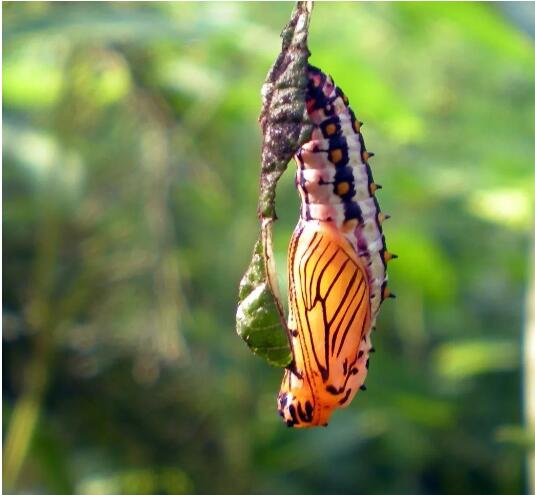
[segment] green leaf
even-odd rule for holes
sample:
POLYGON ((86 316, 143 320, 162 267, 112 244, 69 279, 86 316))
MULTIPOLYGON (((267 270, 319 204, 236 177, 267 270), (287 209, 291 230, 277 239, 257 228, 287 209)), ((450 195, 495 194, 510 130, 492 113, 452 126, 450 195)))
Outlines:
POLYGON ((516 369, 519 364, 518 348, 514 341, 510 340, 485 338, 487 339, 474 339, 463 341, 458 340, 452 343, 444 343, 436 350, 434 356, 436 369, 443 377, 455 380, 464 379, 476 375, 484 373, 516 369))
POLYGON ((284 316, 276 283, 275 270, 273 262, 271 238, 271 221, 265 221, 261 233, 255 245, 252 260, 240 284, 239 303, 236 316, 237 332, 254 353, 264 358, 272 365, 286 367, 291 361, 291 353, 284 316))

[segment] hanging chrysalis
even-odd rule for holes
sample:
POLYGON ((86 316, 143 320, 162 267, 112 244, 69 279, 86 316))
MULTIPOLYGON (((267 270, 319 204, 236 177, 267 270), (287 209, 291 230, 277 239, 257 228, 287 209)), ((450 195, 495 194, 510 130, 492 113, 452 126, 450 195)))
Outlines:
POLYGON ((364 383, 367 374, 369 355, 372 348, 370 336, 381 302, 392 295, 386 287, 386 263, 394 256, 387 252, 381 225, 385 218, 378 205, 375 193, 380 186, 374 183, 368 160, 371 155, 366 149, 360 129, 361 125, 351 109, 347 98, 331 79, 315 67, 309 66, 306 100, 308 114, 314 126, 310 140, 297 151, 295 158, 297 165, 296 184, 301 197, 300 219, 291 240, 288 257, 289 287, 289 310, 288 327, 294 359, 286 370, 278 400, 279 412, 289 426, 306 426, 325 425, 334 409, 347 406, 364 383))
MULTIPOLYGON (((297 166, 296 183, 301 199, 300 218, 291 240, 288 255, 289 291, 289 317, 284 327, 290 345, 291 359, 286 368, 278 398, 279 413, 288 426, 303 427, 326 425, 333 411, 349 404, 359 389, 363 389, 368 367, 369 353, 373 351, 370 334, 382 301, 393 296, 387 287, 386 263, 395 256, 387 251, 381 225, 386 217, 380 209, 374 192, 381 187, 374 183, 368 160, 373 155, 366 150, 361 132, 361 125, 350 108, 348 99, 331 78, 307 62, 303 72, 307 83, 302 97, 307 109, 301 124, 310 131, 293 150, 297 166)), ((272 139, 264 140, 264 146, 274 145, 272 139)), ((273 279, 273 269, 267 279, 273 279)), ((278 302, 278 313, 283 313, 278 302)))

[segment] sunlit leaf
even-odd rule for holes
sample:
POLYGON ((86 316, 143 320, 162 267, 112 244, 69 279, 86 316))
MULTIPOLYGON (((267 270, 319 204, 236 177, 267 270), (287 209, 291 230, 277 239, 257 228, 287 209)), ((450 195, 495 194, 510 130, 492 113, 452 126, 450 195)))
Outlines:
POLYGON ((479 217, 494 223, 503 225, 514 228, 527 229, 531 228, 535 208, 535 204, 526 191, 518 189, 494 189, 496 190, 476 191, 469 197, 468 208, 470 212, 479 217))
POLYGON ((435 365, 438 372, 445 377, 452 379, 461 379, 484 373, 516 369, 519 365, 518 349, 515 343, 510 341, 482 339, 478 340, 458 341, 440 345, 436 351, 434 357, 435 365))

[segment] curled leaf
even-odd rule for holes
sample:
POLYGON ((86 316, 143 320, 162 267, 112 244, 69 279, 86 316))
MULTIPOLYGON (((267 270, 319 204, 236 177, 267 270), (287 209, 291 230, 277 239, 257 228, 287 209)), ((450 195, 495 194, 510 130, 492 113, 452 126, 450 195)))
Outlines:
POLYGON ((283 367, 288 365, 291 360, 291 352, 287 336, 284 316, 272 263, 271 242, 271 220, 264 223, 261 234, 255 245, 252 260, 240 284, 239 303, 236 317, 238 333, 254 353, 266 359, 270 364, 283 367))
POLYGON ((278 290, 276 272, 272 250, 272 226, 275 219, 275 191, 277 183, 287 167, 288 163, 301 145, 309 139, 312 128, 306 109, 305 98, 309 51, 307 45, 308 30, 312 6, 311 2, 297 2, 289 23, 282 32, 282 50, 268 74, 262 89, 263 106, 259 119, 263 134, 262 159, 258 213, 262 223, 261 234, 255 246, 252 260, 240 284, 239 301, 236 318, 238 333, 254 353, 261 356, 271 364, 284 367, 290 364, 292 357, 284 313, 278 290))
POLYGON ((305 94, 308 80, 307 75, 308 59, 310 55, 307 44, 307 40, 311 9, 311 2, 297 2, 290 21, 281 33, 282 41, 282 50, 269 72, 262 88, 263 105, 259 120, 263 132, 262 163, 258 212, 260 217, 276 219, 275 206, 275 190, 277 182, 286 169, 288 163, 299 147, 309 139, 312 128, 306 109, 305 94))

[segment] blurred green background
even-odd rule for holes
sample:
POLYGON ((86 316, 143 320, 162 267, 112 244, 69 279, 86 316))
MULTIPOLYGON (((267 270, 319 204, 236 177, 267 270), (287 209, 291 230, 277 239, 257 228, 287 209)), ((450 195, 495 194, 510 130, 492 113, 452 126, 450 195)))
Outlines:
MULTIPOLYGON (((374 176, 384 187, 379 196, 383 210, 394 217, 384 226, 389 247, 401 258, 390 266, 390 285, 399 298, 385 305, 379 317, 366 393, 361 393, 347 410, 336 412, 328 428, 300 432, 285 428, 275 411, 275 399, 283 372, 254 357, 234 332, 238 282, 248 263, 258 229, 256 213, 261 138, 257 122, 261 84, 280 47, 279 33, 290 15, 292 3, 8 3, 3 3, 3 383, 4 487, 8 493, 100 495, 133 494, 314 494, 525 494, 527 441, 522 424, 522 336, 535 196, 535 95, 534 4, 318 3, 314 9, 310 34, 311 63, 330 73, 350 98, 372 152, 374 176)), ((284 286, 286 246, 299 214, 292 163, 279 188, 275 254, 284 286)))

